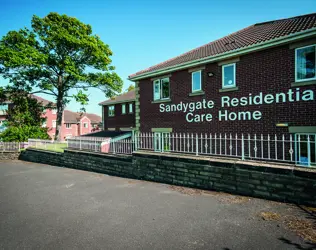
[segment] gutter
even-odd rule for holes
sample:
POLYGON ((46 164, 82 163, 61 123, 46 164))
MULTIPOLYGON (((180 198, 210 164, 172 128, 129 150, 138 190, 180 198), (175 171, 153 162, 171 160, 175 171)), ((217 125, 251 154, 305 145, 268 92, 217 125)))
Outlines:
POLYGON ((135 99, 130 99, 132 100, 117 101, 109 102, 104 104, 100 103, 97 105, 102 106, 106 106, 110 105, 123 103, 134 102, 137 100, 135 99))
POLYGON ((246 47, 233 50, 216 55, 211 56, 187 62, 172 66, 157 70, 130 77, 128 77, 128 80, 135 81, 155 76, 180 70, 197 66, 208 63, 226 59, 237 56, 256 51, 291 42, 297 40, 309 37, 316 35, 316 27, 311 29, 310 29, 299 32, 283 37, 281 37, 270 40, 252 45, 246 47))

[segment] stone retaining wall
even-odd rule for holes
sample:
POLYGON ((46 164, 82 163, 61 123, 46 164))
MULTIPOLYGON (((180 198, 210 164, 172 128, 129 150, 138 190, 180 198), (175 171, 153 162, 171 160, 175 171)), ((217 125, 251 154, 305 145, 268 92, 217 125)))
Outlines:
POLYGON ((7 160, 18 160, 19 158, 20 152, 0 152, 0 161, 7 160))
POLYGON ((246 162, 218 159, 206 159, 172 155, 141 152, 134 153, 133 156, 108 155, 88 152, 66 150, 65 153, 56 153, 33 149, 29 149, 21 154, 21 159, 34 162, 98 172, 118 176, 134 178, 198 188, 228 192, 280 201, 285 201, 316 206, 316 171, 305 169, 295 169, 291 167, 277 166, 272 167, 272 164, 250 164, 246 162))

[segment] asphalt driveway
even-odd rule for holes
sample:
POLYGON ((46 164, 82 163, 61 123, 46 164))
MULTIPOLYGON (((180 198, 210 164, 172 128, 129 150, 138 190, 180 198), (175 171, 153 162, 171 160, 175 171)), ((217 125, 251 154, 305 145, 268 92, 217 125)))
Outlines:
POLYGON ((303 211, 296 206, 257 199, 252 199, 224 194, 177 187, 161 184, 114 177, 95 173, 56 167, 19 161, 12 162, 0 162, 0 249, 229 249, 233 250, 242 249, 316 249, 316 245, 305 243, 297 234, 290 230, 279 220, 263 220, 260 214, 264 212, 272 212, 282 215, 292 215, 306 217, 303 211))

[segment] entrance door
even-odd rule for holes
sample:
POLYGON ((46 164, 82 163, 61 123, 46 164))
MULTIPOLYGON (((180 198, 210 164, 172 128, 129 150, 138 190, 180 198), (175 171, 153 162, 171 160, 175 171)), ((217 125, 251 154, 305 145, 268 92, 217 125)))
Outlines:
POLYGON ((154 135, 154 151, 159 152, 163 152, 170 151, 169 146, 170 148, 170 133, 166 132, 155 132, 154 135))
POLYGON ((296 147, 295 160, 297 165, 310 167, 311 166, 316 166, 316 146, 315 148, 316 140, 316 134, 303 134, 299 133, 301 134, 295 134, 296 147))
POLYGON ((160 152, 162 151, 161 147, 162 149, 162 133, 158 132, 155 132, 154 135, 154 151, 156 152, 160 152))

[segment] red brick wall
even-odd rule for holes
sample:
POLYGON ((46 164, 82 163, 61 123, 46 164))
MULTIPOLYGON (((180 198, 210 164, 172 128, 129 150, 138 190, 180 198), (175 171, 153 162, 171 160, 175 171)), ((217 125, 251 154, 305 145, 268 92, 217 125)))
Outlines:
POLYGON ((129 113, 129 103, 126 103, 126 114, 122 114, 122 103, 118 104, 115 104, 115 116, 113 117, 109 117, 108 114, 108 106, 104 106, 104 129, 106 130, 109 128, 116 128, 116 130, 118 130, 123 127, 126 128, 135 127, 135 103, 133 103, 133 113, 129 113))
MULTIPOLYGON (((186 113, 182 112, 175 112, 163 113, 159 112, 159 104, 153 104, 153 82, 149 79, 141 80, 139 84, 140 90, 140 130, 143 132, 150 132, 152 128, 173 128, 173 132, 214 133, 252 133, 250 134, 285 133, 289 132, 287 127, 276 127, 276 123, 287 123, 291 126, 316 126, 316 101, 311 101, 289 102, 283 103, 221 108, 221 96, 227 96, 239 98, 250 94, 257 96, 262 90, 263 94, 284 92, 287 93, 294 81, 295 53, 295 49, 289 49, 288 45, 283 46, 245 55, 240 57, 240 61, 236 63, 236 80, 239 90, 231 92, 220 93, 219 91, 222 87, 222 67, 215 63, 207 64, 205 70, 202 71, 202 88, 205 93, 203 96, 196 96, 190 97, 191 87, 191 74, 188 69, 174 72, 170 78, 170 89, 171 104, 177 104, 181 102, 193 102, 200 101, 204 98, 215 102, 215 107, 212 109, 205 109, 194 111, 198 114, 209 113, 213 114, 213 120, 209 122, 195 123, 188 123, 185 117, 186 113), (225 109, 236 112, 241 111, 253 111, 258 110, 262 112, 262 116, 261 120, 241 121, 219 121, 218 116, 218 111, 225 109), (208 71, 215 74, 211 77, 207 76, 208 71)), ((301 92, 307 89, 312 89, 316 94, 316 85, 300 86, 301 92)), ((293 87, 293 91, 297 88, 293 87)))

